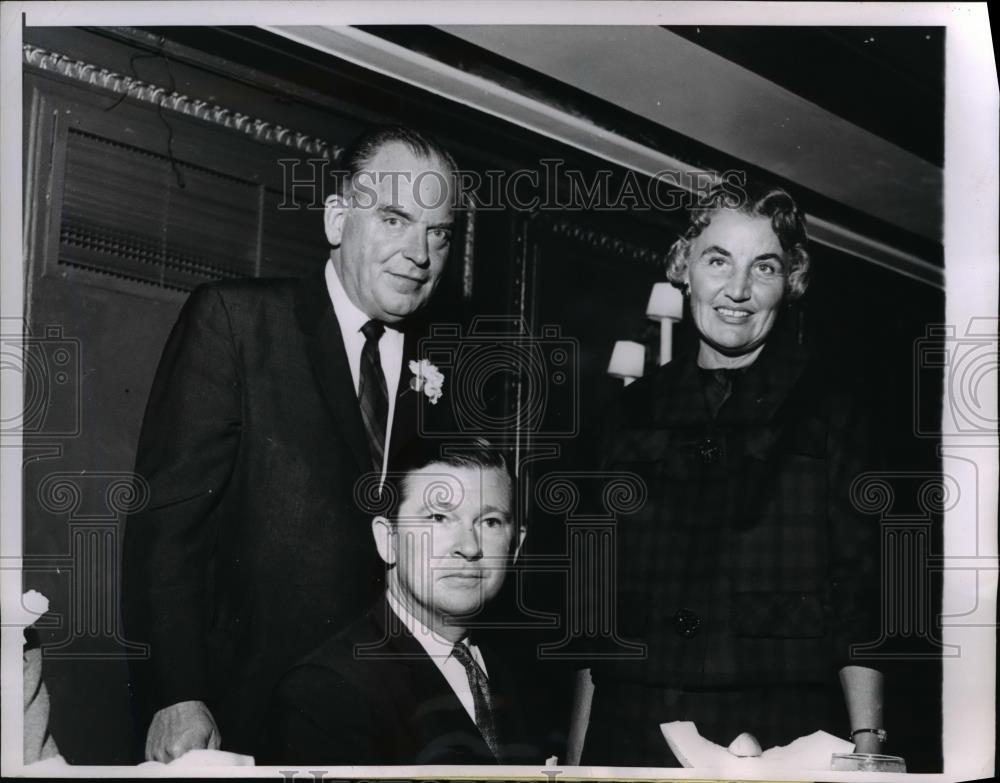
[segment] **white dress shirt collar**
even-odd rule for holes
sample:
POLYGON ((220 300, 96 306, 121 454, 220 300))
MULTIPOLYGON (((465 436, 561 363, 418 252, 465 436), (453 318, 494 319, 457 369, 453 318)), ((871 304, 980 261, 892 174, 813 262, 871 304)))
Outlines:
MULTIPOLYGON (((385 596, 391 609, 399 618, 435 664, 444 677, 471 719, 475 723, 475 711, 474 700, 465 667, 453 654, 454 644, 438 635, 417 619, 388 589, 385 596)), ((459 642, 467 646, 472 657, 488 677, 485 663, 477 646, 473 644, 466 638, 459 642)))
MULTIPOLYGON (((332 260, 328 260, 324 271, 327 289, 342 336, 356 394, 360 385, 361 355, 366 341, 361 329, 371 318, 351 301, 333 265, 332 260)), ((382 469, 384 474, 390 450, 390 439, 393 425, 396 399, 401 375, 405 339, 402 332, 388 326, 379 341, 379 353, 387 388, 389 409, 385 442, 385 456, 382 469)))
POLYGON ((325 269, 325 277, 330 298, 336 315, 342 331, 346 333, 359 333, 363 325, 372 319, 355 305, 348 295, 331 260, 328 260, 325 269))

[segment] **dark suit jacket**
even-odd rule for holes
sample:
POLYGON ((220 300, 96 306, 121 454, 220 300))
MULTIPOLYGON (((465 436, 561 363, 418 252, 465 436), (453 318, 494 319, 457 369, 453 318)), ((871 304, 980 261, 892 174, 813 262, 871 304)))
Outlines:
MULTIPOLYGON (((293 662, 363 611, 380 590, 381 571, 370 533, 371 510, 360 508, 355 496, 356 482, 374 469, 339 328, 321 272, 305 280, 259 280, 208 284, 191 293, 168 340, 152 387, 138 447, 136 473, 149 484, 149 504, 127 521, 124 558, 124 613, 128 638, 150 644, 150 660, 133 665, 131 685, 140 737, 155 710, 183 700, 205 700, 218 720, 224 749, 251 753, 261 711, 278 676, 293 662)), ((394 451, 414 435, 422 395, 409 389, 406 362, 415 353, 416 339, 408 333, 390 447, 394 451)))
POLYGON ((498 738, 498 759, 493 754, 433 660, 382 600, 365 615, 286 673, 276 689, 269 715, 266 744, 270 746, 257 763, 309 765, 518 764, 542 765, 548 756, 558 752, 553 733, 544 723, 543 697, 537 689, 529 662, 478 642, 488 672, 498 738))

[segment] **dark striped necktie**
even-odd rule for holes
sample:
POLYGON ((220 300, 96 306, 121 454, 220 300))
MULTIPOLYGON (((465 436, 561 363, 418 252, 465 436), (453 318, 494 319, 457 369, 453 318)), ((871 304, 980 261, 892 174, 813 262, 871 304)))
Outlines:
POLYGON ((453 647, 453 655, 465 668, 473 698, 475 718, 475 722, 486 743, 495 757, 499 760, 496 731, 494 719, 492 700, 489 688, 489 682, 485 673, 472 656, 470 651, 463 643, 459 642, 453 647))
POLYGON ((384 324, 375 320, 370 320, 362 326, 361 330, 365 338, 365 342, 361 356, 358 396, 363 420, 372 456, 372 461, 376 471, 382 472, 388 416, 388 394, 379 351, 379 341, 385 330, 384 324))

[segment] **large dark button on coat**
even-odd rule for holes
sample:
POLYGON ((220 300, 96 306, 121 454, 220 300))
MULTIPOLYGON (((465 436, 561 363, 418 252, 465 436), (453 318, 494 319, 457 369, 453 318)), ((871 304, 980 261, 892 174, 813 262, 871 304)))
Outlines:
POLYGON ((721 450, 718 444, 710 437, 706 437, 698 446, 698 456, 705 465, 711 465, 717 463, 721 456, 721 450))
POLYGON ((673 619, 675 631, 681 636, 685 638, 692 638, 699 632, 702 622, 700 616, 692 610, 686 609, 679 609, 675 614, 673 619))

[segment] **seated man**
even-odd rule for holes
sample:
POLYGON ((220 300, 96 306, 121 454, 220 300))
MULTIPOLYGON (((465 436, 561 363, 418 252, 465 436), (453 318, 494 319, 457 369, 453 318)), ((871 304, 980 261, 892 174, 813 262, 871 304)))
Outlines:
POLYGON ((517 556, 526 533, 512 509, 512 477, 503 455, 481 440, 442 458, 411 455, 406 470, 389 475, 382 494, 397 501, 394 511, 371 521, 376 547, 387 568, 386 594, 370 611, 286 673, 275 690, 266 745, 273 751, 257 762, 340 765, 485 764, 543 764, 552 750, 540 746, 549 741, 547 733, 532 725, 545 710, 535 708, 541 691, 527 686, 527 668, 468 632, 468 623, 499 593, 508 569, 517 556))

